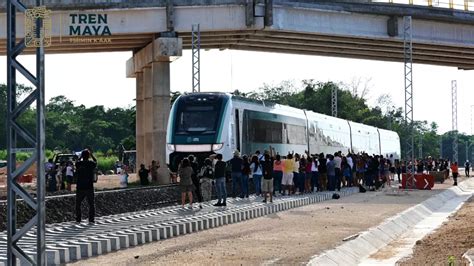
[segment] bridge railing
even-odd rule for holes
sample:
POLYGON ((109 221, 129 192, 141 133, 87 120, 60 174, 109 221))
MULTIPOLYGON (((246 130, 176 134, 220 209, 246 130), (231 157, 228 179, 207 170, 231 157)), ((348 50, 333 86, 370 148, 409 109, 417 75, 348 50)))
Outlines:
POLYGON ((371 0, 371 2, 389 3, 404 4, 417 5, 433 7, 446 8, 462 10, 469 11, 474 11, 474 0, 371 0))

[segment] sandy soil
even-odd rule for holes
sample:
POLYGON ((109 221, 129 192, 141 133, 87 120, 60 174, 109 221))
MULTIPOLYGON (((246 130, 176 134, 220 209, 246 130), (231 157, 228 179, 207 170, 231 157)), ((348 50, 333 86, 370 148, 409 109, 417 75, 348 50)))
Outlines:
POLYGON ((463 260, 462 255, 469 249, 474 247, 474 197, 471 197, 455 215, 454 215, 437 230, 431 234, 418 241, 411 258, 402 260, 401 265, 447 265, 450 256, 454 256, 454 261, 455 265, 468 265, 466 261, 463 260))
POLYGON ((406 195, 402 194, 398 196, 387 195, 383 192, 372 192, 356 194, 352 196, 290 210, 240 223, 140 246, 83 261, 76 262, 77 265, 136 265, 143 264, 174 265, 193 264, 198 265, 215 264, 228 265, 287 264, 293 265, 308 262, 312 256, 341 244, 343 239, 377 225, 387 218, 406 209, 451 186, 450 180, 442 184, 436 184, 435 189, 430 191, 411 191, 406 195))

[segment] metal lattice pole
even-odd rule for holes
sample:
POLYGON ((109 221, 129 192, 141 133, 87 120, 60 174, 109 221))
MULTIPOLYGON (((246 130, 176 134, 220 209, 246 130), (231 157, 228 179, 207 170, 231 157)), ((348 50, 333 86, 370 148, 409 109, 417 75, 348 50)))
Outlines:
POLYGON ((192 92, 200 92, 200 28, 199 24, 193 24, 192 27, 192 92))
POLYGON ((413 115, 413 83, 412 61, 413 50, 412 41, 412 16, 406 16, 403 18, 404 40, 404 72, 405 80, 404 78, 405 96, 405 121, 407 129, 406 159, 412 161, 412 168, 408 177, 406 187, 415 187, 414 176, 415 165, 414 142, 413 115))
POLYGON ((333 118, 338 116, 337 111, 338 111, 337 100, 337 87, 335 86, 332 87, 331 96, 331 108, 333 118))
POLYGON ((457 112, 457 82, 456 80, 452 80, 451 84, 452 94, 452 129, 454 134, 453 143, 453 161, 459 163, 458 160, 458 134, 457 129, 458 131, 457 112))
POLYGON ((421 134, 420 133, 419 140, 418 154, 418 158, 421 158, 419 159, 423 158, 423 135, 421 134))
POLYGON ((48 12, 44 7, 40 8, 43 4, 43 0, 36 0, 36 8, 28 9, 18 0, 7 0, 7 119, 6 123, 7 135, 7 155, 8 159, 7 172, 8 192, 7 209, 7 265, 16 265, 18 259, 22 264, 45 265, 45 178, 44 174, 45 148, 45 127, 44 110, 45 106, 44 91, 44 39, 47 32, 44 26, 48 23, 48 12), (36 199, 31 196, 17 181, 35 162, 37 170, 36 199), (36 47, 36 76, 28 71, 16 58, 23 52, 27 45, 36 47), (36 101, 36 132, 33 134, 27 130, 19 123, 18 119, 31 105, 36 101), (22 227, 17 229, 17 198, 21 199, 30 207, 37 213, 22 227), (33 91, 21 102, 17 102, 17 81, 16 72, 23 76, 33 84, 33 91), (27 232, 36 233, 36 257, 30 257, 18 243, 27 232), (16 20, 18 12, 25 13, 26 29, 29 25, 29 38, 16 42, 17 28, 16 20), (29 151, 33 154, 22 164, 17 167, 16 153, 20 151, 29 151), (17 148, 17 137, 28 147, 22 148, 17 148))
POLYGON ((469 151, 470 147, 469 138, 465 143, 465 147, 466 145, 465 150, 466 148, 465 153, 465 160, 469 160, 469 151))
POLYGON ((442 135, 440 135, 440 158, 443 158, 443 142, 442 135))

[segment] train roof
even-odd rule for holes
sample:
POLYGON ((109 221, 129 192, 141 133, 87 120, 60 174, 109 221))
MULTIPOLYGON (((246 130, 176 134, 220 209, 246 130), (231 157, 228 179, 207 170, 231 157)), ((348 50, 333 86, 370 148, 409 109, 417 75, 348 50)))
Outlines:
POLYGON ((385 129, 377 128, 377 127, 364 124, 357 122, 352 121, 345 119, 334 117, 324 114, 319 113, 309 110, 305 110, 285 105, 278 104, 273 102, 248 98, 231 94, 232 93, 220 92, 199 92, 197 93, 192 93, 183 95, 186 96, 214 95, 218 97, 229 98, 235 101, 247 104, 258 106, 265 108, 270 108, 278 110, 292 112, 292 116, 300 116, 296 114, 305 112, 309 116, 322 116, 328 118, 345 121, 347 121, 352 125, 358 126, 363 128, 368 127, 374 128, 376 130, 378 129, 386 133, 390 132, 398 136, 396 132, 385 129))

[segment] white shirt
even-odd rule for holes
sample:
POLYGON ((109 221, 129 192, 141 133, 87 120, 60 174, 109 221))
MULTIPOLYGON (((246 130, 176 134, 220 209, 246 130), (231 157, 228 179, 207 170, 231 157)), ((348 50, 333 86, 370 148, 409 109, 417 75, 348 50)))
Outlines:
POLYGON ((73 170, 72 166, 67 166, 66 171, 66 176, 73 176, 73 170))
POLYGON ((339 168, 339 169, 341 168, 342 158, 338 156, 337 155, 334 159, 335 164, 335 168, 339 168))
POLYGON ((347 159, 346 157, 347 161, 348 165, 352 168, 350 169, 353 169, 353 162, 352 157, 347 157, 347 159))
POLYGON ((318 170, 317 163, 314 161, 313 160, 311 167, 311 171, 314 172, 318 172, 318 170))
POLYGON ((255 169, 255 163, 252 163, 250 166, 252 173, 252 175, 262 175, 262 166, 260 163, 259 166, 257 168, 256 172, 255 169))

